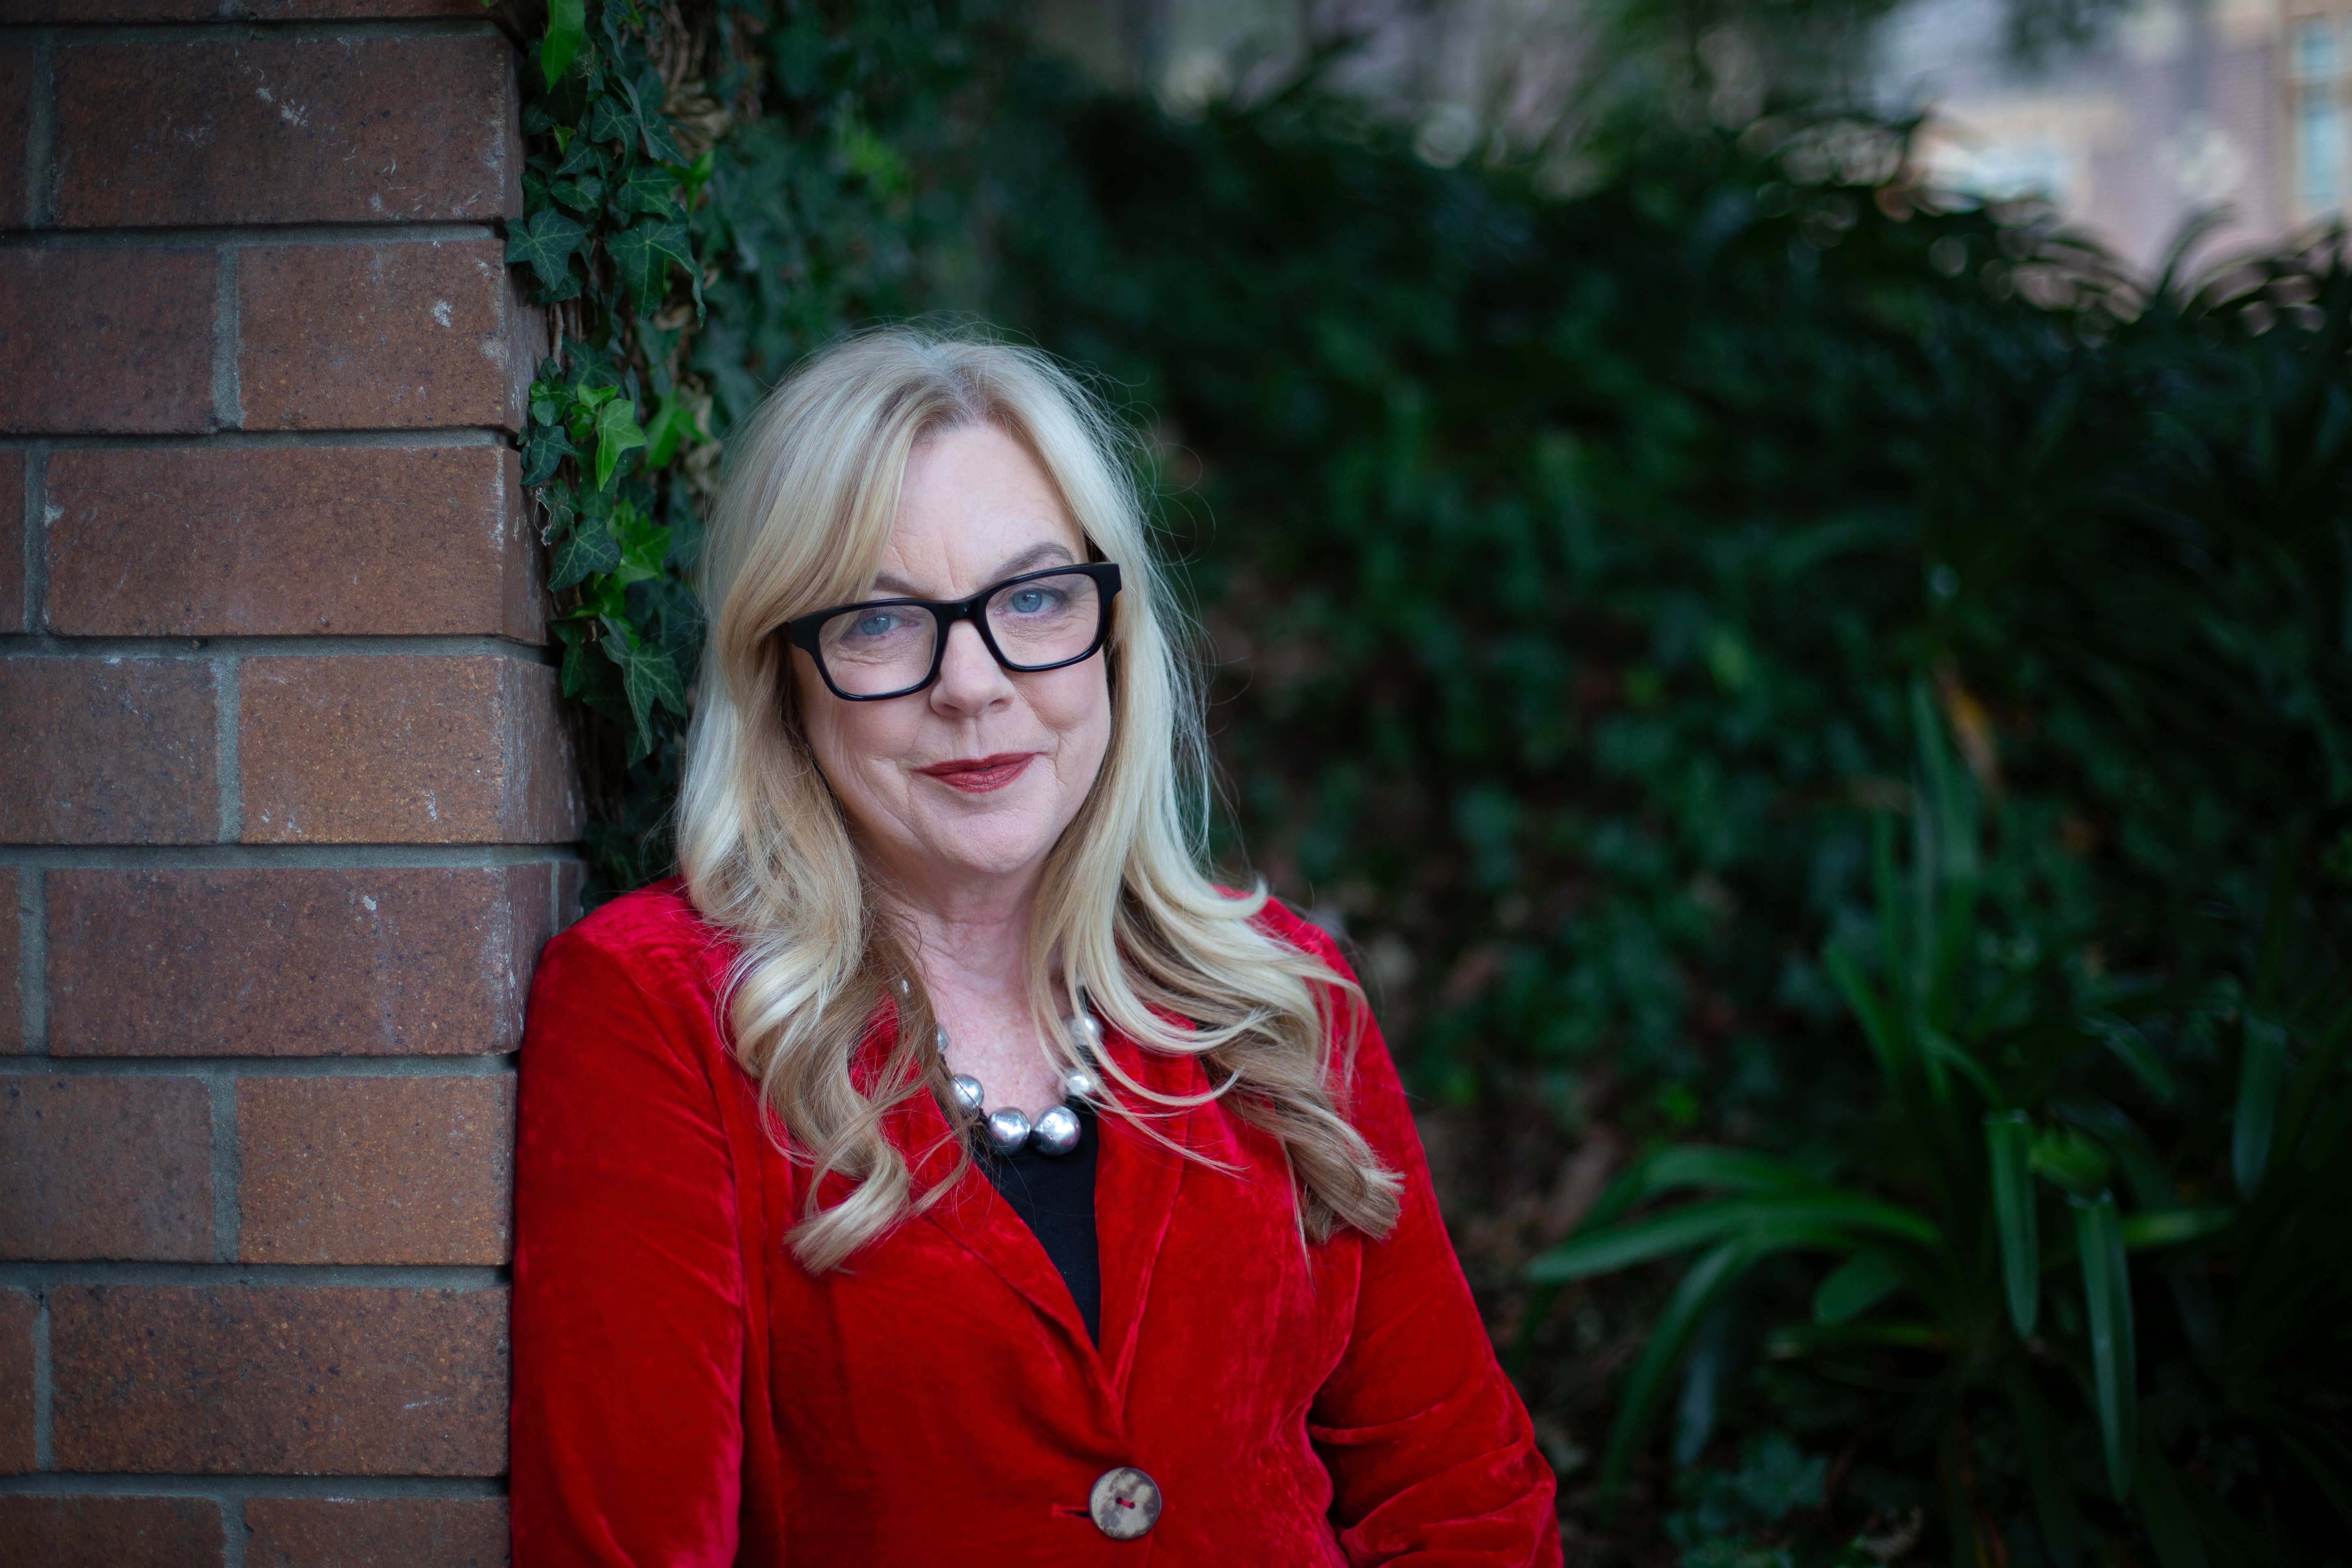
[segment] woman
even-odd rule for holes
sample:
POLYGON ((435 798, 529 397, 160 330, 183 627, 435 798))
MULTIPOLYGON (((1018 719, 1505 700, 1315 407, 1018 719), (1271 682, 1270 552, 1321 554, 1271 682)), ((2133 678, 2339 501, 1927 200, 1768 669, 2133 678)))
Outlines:
POLYGON ((613 901, 551 944, 536 977, 523 1056, 518 1178, 512 1512, 516 1563, 819 1563, 1513 1564, 1559 1560, 1552 1484, 1452 1256, 1395 1073, 1349 970, 1325 935, 1266 898, 1223 892, 1203 879, 1183 804, 1202 787, 1199 708, 1171 643, 1163 588, 1106 417, 1041 355, 892 331, 850 339, 802 368, 738 436, 702 577, 713 616, 681 806, 682 878, 613 901))

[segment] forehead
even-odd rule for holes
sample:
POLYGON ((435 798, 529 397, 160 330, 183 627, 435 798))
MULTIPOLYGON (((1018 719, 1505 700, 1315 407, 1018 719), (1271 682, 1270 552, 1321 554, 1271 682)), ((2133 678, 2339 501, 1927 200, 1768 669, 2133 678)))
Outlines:
POLYGON ((971 592, 999 577, 1025 570, 1086 559, 1085 538, 1049 475, 1024 444, 995 426, 957 427, 922 439, 909 454, 889 542, 875 583, 885 590, 930 595, 971 592))

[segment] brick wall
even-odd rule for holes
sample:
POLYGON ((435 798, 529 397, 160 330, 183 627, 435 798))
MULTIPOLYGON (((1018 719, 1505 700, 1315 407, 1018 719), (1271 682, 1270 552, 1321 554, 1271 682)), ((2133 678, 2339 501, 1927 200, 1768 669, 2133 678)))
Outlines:
POLYGON ((512 439, 545 331, 502 267, 501 221, 520 214, 515 48, 477 0, 0 0, 0 1564, 488 1565, 503 1563, 512 1064, 530 964, 577 896, 581 803, 546 646, 541 558, 524 511, 512 439))

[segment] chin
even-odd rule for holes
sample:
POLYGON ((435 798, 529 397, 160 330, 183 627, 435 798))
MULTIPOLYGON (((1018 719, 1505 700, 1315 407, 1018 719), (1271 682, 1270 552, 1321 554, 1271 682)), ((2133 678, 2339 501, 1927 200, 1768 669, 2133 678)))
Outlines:
POLYGON ((1060 832, 1053 824, 1030 821, 1010 822, 986 819, 940 825, 921 847, 927 857, 970 875, 1006 875, 1027 868, 1050 851, 1060 832))

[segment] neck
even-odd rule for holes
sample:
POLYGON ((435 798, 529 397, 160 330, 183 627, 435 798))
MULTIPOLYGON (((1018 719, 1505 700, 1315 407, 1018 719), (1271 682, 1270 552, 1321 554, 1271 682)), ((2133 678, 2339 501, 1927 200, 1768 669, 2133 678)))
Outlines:
POLYGON ((928 984, 934 991, 1018 993, 1022 987, 1030 923, 1044 870, 1040 864, 1011 874, 967 879, 877 877, 873 884, 877 900, 896 920, 928 984))

